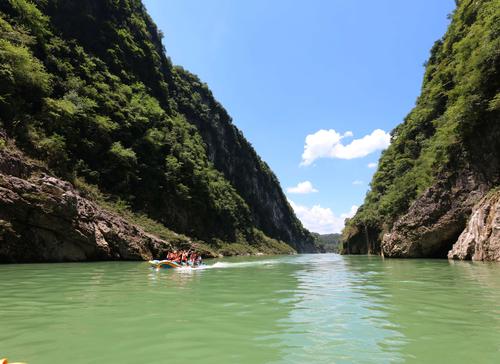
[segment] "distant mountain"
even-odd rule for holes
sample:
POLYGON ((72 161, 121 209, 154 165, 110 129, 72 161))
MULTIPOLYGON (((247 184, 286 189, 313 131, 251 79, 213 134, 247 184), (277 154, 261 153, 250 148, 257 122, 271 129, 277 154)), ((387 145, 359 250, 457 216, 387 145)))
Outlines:
POLYGON ((337 233, 329 234, 324 234, 312 233, 315 238, 317 242, 316 244, 322 251, 332 253, 340 253, 340 246, 341 234, 335 234, 337 233))

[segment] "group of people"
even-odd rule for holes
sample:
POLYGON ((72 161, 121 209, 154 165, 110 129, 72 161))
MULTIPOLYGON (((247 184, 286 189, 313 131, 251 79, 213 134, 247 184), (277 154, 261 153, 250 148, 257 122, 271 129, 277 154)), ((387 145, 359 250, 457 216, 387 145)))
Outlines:
POLYGON ((202 264, 202 258, 198 253, 189 251, 182 250, 178 251, 176 250, 167 254, 167 260, 169 260, 177 263, 183 265, 198 266, 202 264))

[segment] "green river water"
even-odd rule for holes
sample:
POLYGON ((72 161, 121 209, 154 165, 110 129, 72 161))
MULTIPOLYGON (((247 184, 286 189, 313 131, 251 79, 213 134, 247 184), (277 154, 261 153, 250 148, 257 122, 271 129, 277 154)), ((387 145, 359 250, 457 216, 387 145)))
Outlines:
POLYGON ((232 258, 208 262, 208 268, 191 271, 151 270, 146 263, 132 262, 7 265, 0 266, 0 356, 30 364, 95 363, 237 363, 500 363, 500 264, 449 262, 445 260, 385 260, 375 257, 326 254, 249 258, 232 258))

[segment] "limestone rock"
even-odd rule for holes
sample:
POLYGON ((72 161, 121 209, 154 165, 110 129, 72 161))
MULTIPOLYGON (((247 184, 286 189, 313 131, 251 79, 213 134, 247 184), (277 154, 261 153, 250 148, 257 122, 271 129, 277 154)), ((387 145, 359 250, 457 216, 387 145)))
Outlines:
POLYGON ((493 193, 489 194, 478 203, 474 208, 466 228, 462 233, 448 254, 448 259, 496 261, 500 261, 500 190, 493 193))
POLYGON ((29 161, 16 151, 0 150, 0 262, 28 262, 106 260, 144 260, 164 256, 171 247, 170 243, 148 233, 118 216, 103 209, 94 202, 80 195, 72 184, 52 176, 43 167, 29 161))
POLYGON ((389 257, 400 257, 407 258, 426 257, 445 258, 451 247, 465 227, 467 219, 471 212, 472 208, 485 194, 484 186, 476 180, 473 173, 464 171, 451 184, 445 180, 440 181, 430 188, 419 198, 413 203, 407 213, 397 220, 393 227, 382 239, 381 247, 383 255, 389 257))

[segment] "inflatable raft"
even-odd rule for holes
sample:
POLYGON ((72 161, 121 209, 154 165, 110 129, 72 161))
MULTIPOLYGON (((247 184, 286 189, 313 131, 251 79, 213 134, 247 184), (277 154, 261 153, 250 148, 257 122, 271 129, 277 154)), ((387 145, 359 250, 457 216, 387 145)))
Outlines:
POLYGON ((184 267, 180 264, 169 260, 152 260, 148 263, 154 268, 159 269, 163 268, 164 269, 179 268, 184 267))

